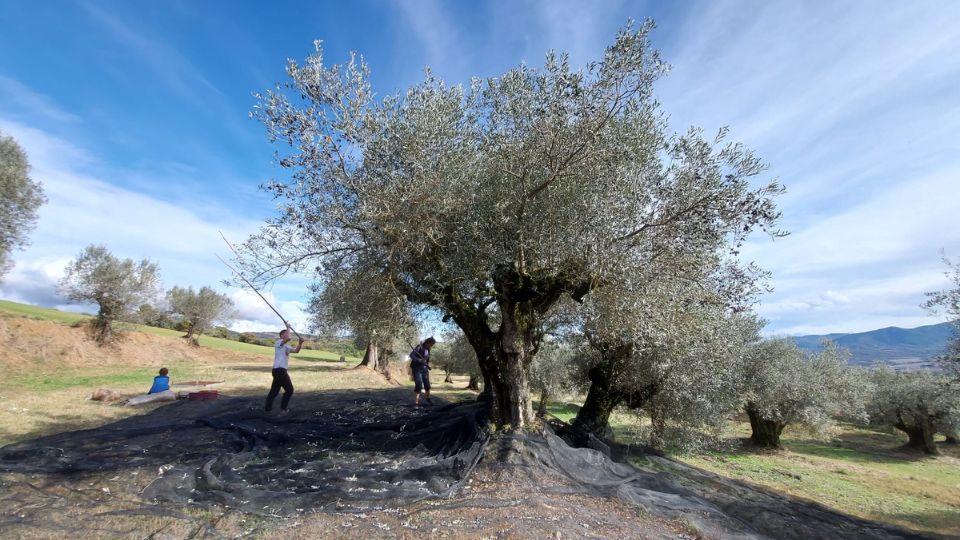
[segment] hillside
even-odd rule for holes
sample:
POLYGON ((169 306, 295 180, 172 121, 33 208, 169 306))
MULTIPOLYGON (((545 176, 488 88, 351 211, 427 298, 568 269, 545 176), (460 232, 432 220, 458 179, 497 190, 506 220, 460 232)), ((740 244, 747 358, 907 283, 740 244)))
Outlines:
POLYGON ((850 351, 852 364, 868 366, 878 362, 887 363, 899 369, 916 369, 932 366, 936 356, 944 351, 947 341, 953 334, 953 328, 948 322, 909 329, 890 327, 859 333, 841 333, 795 337, 796 342, 802 349, 812 352, 822 350, 822 340, 828 339, 850 351))

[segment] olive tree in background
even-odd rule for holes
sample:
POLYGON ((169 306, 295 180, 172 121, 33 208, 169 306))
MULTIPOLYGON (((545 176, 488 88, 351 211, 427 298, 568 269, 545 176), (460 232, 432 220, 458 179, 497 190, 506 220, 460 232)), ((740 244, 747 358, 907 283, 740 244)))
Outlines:
POLYGON ((0 281, 12 265, 10 255, 13 250, 22 248, 28 244, 27 236, 36 224, 38 208, 46 201, 41 184, 30 178, 30 166, 26 155, 15 139, 0 132, 0 281))
POLYGON ((581 311, 584 333, 593 353, 588 372, 590 384, 585 403, 573 422, 576 428, 598 436, 606 435, 610 413, 619 405, 650 414, 652 421, 651 444, 661 447, 668 422, 685 427, 719 427, 739 404, 740 359, 748 343, 758 340, 759 322, 743 314, 762 289, 765 275, 757 269, 734 264, 719 250, 692 251, 670 254, 608 286, 598 289, 587 299, 581 311))
POLYGON ((167 301, 172 312, 180 316, 187 325, 185 339, 192 340, 197 343, 196 339, 216 323, 227 324, 235 317, 234 304, 229 297, 209 287, 205 286, 195 291, 192 286, 184 288, 176 286, 167 292, 167 301))
POLYGON ((480 386, 481 374, 475 350, 473 348, 459 329, 455 329, 444 334, 437 346, 433 349, 431 362, 436 362, 441 369, 453 374, 465 375, 469 377, 468 384, 466 389, 479 392, 481 390, 480 386))
POLYGON ((103 245, 89 245, 77 257, 67 265, 65 275, 59 283, 60 294, 71 301, 98 304, 99 310, 91 326, 94 339, 101 344, 109 343, 114 337, 115 332, 113 326, 115 322, 130 319, 136 309, 143 304, 151 302, 159 293, 160 280, 158 266, 146 259, 136 262, 131 259, 119 259, 113 255, 103 245))
POLYGON ((331 274, 324 286, 314 285, 307 311, 311 317, 311 328, 333 336, 344 331, 353 334, 357 349, 365 350, 361 364, 386 375, 390 358, 396 351, 405 349, 418 340, 415 322, 408 302, 391 286, 387 277, 376 269, 353 267, 331 274))
POLYGON ((781 432, 787 425, 798 424, 821 433, 838 418, 861 422, 867 421, 866 403, 871 389, 863 372, 848 367, 845 353, 829 342, 825 343, 824 350, 816 355, 806 355, 791 338, 767 339, 753 346, 746 356, 743 369, 745 410, 751 425, 751 441, 758 446, 770 448, 781 448, 781 432))
POLYGON ((960 261, 952 262, 944 256, 944 262, 949 269, 945 274, 952 283, 952 288, 934 292, 927 293, 928 299, 924 306, 933 313, 946 315, 953 326, 954 334, 948 342, 946 351, 940 358, 940 362, 945 370, 953 375, 956 383, 960 383, 960 261))
POLYGON ((523 429, 533 419, 530 368, 540 346, 542 322, 565 296, 582 301, 592 290, 609 285, 661 258, 686 262, 675 254, 737 247, 754 228, 771 228, 779 216, 772 198, 782 191, 778 183, 757 180, 765 166, 742 146, 705 138, 695 128, 680 136, 670 135, 653 94, 653 82, 667 70, 648 40, 652 24, 624 28, 599 60, 578 71, 570 68, 566 56, 550 52, 542 69, 523 65, 494 78, 473 80, 469 87, 449 86, 428 73, 424 82, 398 95, 375 100, 365 61, 352 57, 346 65, 326 65, 320 48, 301 65, 291 61, 287 68, 290 81, 261 96, 253 115, 265 124, 270 138, 288 148, 277 156, 290 178, 267 186, 279 202, 281 212, 243 246, 244 263, 261 281, 292 271, 314 271, 321 289, 332 276, 358 268, 377 268, 409 302, 436 310, 459 327, 475 350, 486 388, 491 389, 495 422, 523 429))
POLYGON ((934 435, 938 432, 955 435, 960 427, 960 395, 949 378, 941 374, 922 371, 906 373, 898 373, 885 366, 873 370, 874 393, 868 407, 871 422, 877 425, 895 428, 908 436, 907 448, 922 451, 928 454, 938 454, 939 450, 934 441, 934 435))
POLYGON ((531 367, 531 389, 539 394, 537 416, 544 417, 550 402, 560 396, 582 390, 586 387, 582 356, 583 350, 567 342, 555 340, 545 340, 540 344, 540 349, 534 357, 531 367))

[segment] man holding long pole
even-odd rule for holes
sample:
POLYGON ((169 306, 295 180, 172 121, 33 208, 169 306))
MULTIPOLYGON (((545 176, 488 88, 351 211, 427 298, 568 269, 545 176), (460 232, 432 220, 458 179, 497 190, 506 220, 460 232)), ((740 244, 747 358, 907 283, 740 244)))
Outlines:
POLYGON ((281 400, 280 415, 288 413, 288 405, 294 390, 288 371, 289 353, 299 353, 303 344, 303 340, 301 336, 295 349, 289 345, 291 328, 289 326, 279 333, 280 338, 275 341, 275 355, 272 372, 273 381, 267 397, 265 410, 269 413, 272 409, 273 403, 282 387, 284 392, 281 400))

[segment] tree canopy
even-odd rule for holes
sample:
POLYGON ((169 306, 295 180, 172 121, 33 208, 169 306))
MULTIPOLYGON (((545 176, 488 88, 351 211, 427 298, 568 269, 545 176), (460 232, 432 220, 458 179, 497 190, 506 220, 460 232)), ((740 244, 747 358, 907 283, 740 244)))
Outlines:
POLYGON ((146 259, 136 262, 129 258, 120 260, 101 245, 88 245, 66 268, 66 272, 59 285, 60 293, 69 300, 98 304, 99 310, 92 327, 94 338, 102 344, 110 342, 114 336, 113 322, 131 317, 134 311, 144 304, 152 302, 159 293, 159 270, 157 264, 146 259))
POLYGON ((167 298, 171 311, 181 316, 187 324, 187 333, 184 337, 188 339, 201 335, 215 323, 228 323, 234 316, 233 302, 229 297, 210 288, 205 286, 195 291, 192 286, 184 287, 176 286, 167 292, 167 298))
POLYGON ((739 244, 757 227, 773 233, 778 214, 773 198, 782 191, 776 181, 754 181, 766 168, 747 148, 725 141, 725 130, 710 140, 695 128, 680 136, 670 134, 653 94, 653 84, 667 69, 648 39, 652 24, 625 27, 599 60, 575 71, 565 55, 550 52, 542 69, 522 65, 494 78, 473 79, 468 87, 450 86, 428 72, 424 81, 403 93, 376 100, 364 59, 352 56, 347 64, 326 66, 321 47, 302 64, 291 61, 286 68, 290 80, 261 96, 253 115, 264 123, 271 140, 281 144, 278 161, 290 177, 266 186, 277 198, 281 212, 244 245, 244 263, 265 281, 289 271, 314 271, 320 288, 340 273, 384 276, 391 287, 411 303, 433 309, 458 325, 476 351, 486 385, 492 389, 496 421, 522 429, 532 418, 529 369, 543 337, 540 327, 563 296, 582 301, 591 291, 616 283, 638 283, 653 267, 695 280, 706 274, 696 268, 738 268, 729 275, 753 276, 747 267, 735 263, 739 244))
POLYGON ((9 258, 12 251, 26 246, 28 242, 27 236, 36 224, 38 208, 46 201, 41 184, 31 179, 29 162, 25 153, 15 139, 0 132, 0 280, 13 264, 9 258))

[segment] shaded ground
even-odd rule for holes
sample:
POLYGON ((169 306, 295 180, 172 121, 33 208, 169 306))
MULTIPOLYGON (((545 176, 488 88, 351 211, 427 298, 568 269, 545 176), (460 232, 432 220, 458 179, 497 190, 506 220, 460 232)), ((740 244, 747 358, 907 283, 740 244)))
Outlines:
POLYGON ((535 538, 562 537, 674 538, 680 537, 875 538, 914 537, 911 533, 838 514, 825 508, 721 478, 661 457, 647 456, 653 467, 638 468, 611 461, 593 450, 571 448, 549 430, 541 436, 491 435, 483 429, 486 409, 477 402, 413 408, 409 389, 375 389, 296 394, 291 415, 264 414, 260 397, 238 397, 209 402, 178 402, 95 429, 62 433, 0 448, 0 531, 6 537, 78 536, 187 537, 289 536, 294 537, 336 536, 357 538, 434 536, 535 538))

